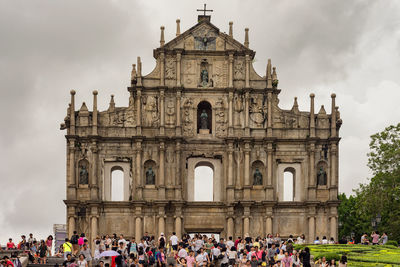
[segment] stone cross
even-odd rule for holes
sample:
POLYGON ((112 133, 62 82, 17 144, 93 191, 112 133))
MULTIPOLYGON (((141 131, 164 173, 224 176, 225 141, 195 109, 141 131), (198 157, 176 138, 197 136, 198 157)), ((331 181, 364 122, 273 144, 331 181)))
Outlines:
POLYGON ((206 16, 206 12, 213 12, 213 10, 207 10, 206 8, 206 4, 204 4, 204 9, 203 10, 201 9, 197 9, 197 11, 203 11, 204 12, 204 16, 206 16))

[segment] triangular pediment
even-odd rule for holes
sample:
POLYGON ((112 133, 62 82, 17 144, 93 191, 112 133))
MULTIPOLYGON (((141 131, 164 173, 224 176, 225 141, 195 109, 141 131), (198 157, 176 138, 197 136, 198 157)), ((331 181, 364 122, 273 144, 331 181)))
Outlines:
POLYGON ((175 38, 164 45, 162 48, 166 50, 182 49, 185 50, 213 51, 233 50, 240 51, 252 51, 236 40, 232 38, 228 35, 224 33, 220 32, 219 28, 214 25, 208 21, 204 20, 198 23, 175 38))

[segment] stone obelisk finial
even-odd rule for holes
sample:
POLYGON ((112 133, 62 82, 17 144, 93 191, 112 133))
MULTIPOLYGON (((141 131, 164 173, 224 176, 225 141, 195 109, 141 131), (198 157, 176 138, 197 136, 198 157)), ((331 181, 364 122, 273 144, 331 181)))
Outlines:
POLYGON ((165 27, 163 26, 160 27, 161 32, 160 41, 160 45, 161 47, 164 46, 165 42, 164 35, 164 31, 165 27))
POLYGON ((271 67, 272 69, 271 59, 268 59, 267 69, 266 73, 267 83, 267 88, 272 88, 272 78, 271 67))
POLYGON ((92 135, 97 135, 97 122, 98 118, 97 107, 97 98, 98 92, 99 91, 95 90, 93 92, 93 108, 92 125, 92 135))
POLYGON ((331 113, 331 137, 336 137, 336 107, 335 102, 336 94, 332 93, 331 96, 332 100, 331 113))
POLYGON ((310 128, 310 137, 315 137, 315 118, 314 101, 315 95, 316 94, 312 93, 310 95, 310 128))
POLYGON ((177 19, 176 22, 176 36, 179 36, 180 34, 180 19, 177 19))
POLYGON ((233 38, 233 23, 231 20, 229 23, 229 37, 233 38))
POLYGON ((75 99, 74 97, 76 93, 75 90, 71 90, 70 93, 71 97, 70 110, 70 133, 71 135, 75 135, 75 99))
POLYGON ((137 85, 140 86, 142 85, 142 65, 141 58, 139 57, 137 57, 137 85))
POLYGON ((115 107, 114 96, 115 95, 111 94, 111 99, 109 104, 109 108, 108 110, 109 112, 113 112, 115 111, 115 107))
POLYGON ((249 46, 249 28, 245 28, 245 38, 244 45, 247 49, 249 46))

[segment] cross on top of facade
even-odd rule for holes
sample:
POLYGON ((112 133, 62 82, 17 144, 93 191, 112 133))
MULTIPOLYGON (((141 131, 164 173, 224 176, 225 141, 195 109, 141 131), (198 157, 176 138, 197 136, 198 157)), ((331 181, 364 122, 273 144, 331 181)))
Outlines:
POLYGON ((204 16, 206 16, 206 12, 213 12, 213 10, 207 10, 206 8, 206 4, 204 4, 204 9, 197 9, 197 11, 203 11, 204 12, 204 16))

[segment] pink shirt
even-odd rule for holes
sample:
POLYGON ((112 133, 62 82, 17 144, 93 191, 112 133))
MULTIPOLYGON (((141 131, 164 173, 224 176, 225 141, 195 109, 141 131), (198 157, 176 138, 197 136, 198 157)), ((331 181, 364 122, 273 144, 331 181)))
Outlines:
POLYGON ((373 234, 372 237, 372 243, 378 243, 379 239, 380 236, 377 234, 373 234))
POLYGON ((194 266, 195 258, 190 256, 188 256, 184 259, 186 259, 187 267, 192 267, 194 266))
POLYGON ((290 267, 290 265, 292 262, 292 258, 290 257, 286 257, 282 259, 283 266, 286 267, 290 267))
POLYGON ((84 243, 84 238, 82 237, 81 236, 78 240, 78 245, 82 246, 84 243))

